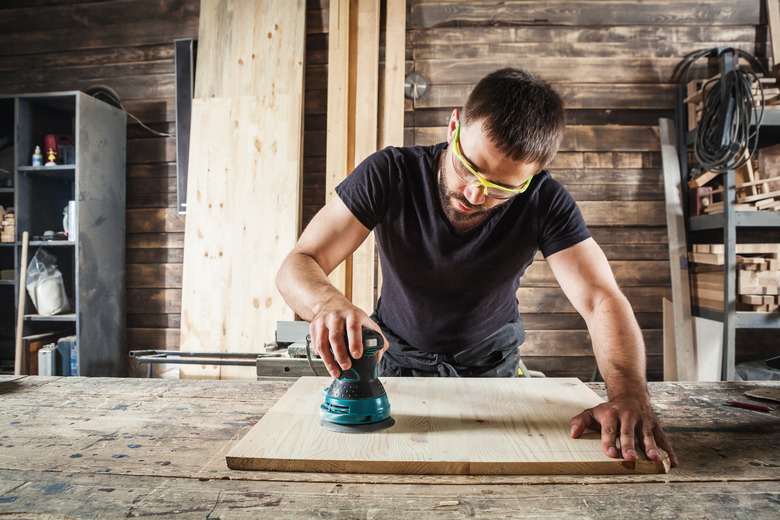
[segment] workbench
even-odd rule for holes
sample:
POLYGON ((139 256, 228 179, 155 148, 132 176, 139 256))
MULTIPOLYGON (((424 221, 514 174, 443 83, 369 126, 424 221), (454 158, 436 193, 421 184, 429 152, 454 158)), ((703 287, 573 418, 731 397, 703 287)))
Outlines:
MULTIPOLYGON (((0 376, 0 515, 24 512, 19 518, 122 518, 146 516, 219 519, 240 518, 371 518, 617 518, 780 518, 780 407, 770 402, 771 413, 726 406, 728 400, 746 401, 744 390, 765 387, 777 388, 780 383, 650 383, 651 398, 681 462, 666 475, 538 476, 388 475, 234 471, 227 469, 225 455, 291 386, 290 381, 222 381, 62 377, 0 376)), ((590 384, 600 395, 604 395, 603 384, 590 384)))

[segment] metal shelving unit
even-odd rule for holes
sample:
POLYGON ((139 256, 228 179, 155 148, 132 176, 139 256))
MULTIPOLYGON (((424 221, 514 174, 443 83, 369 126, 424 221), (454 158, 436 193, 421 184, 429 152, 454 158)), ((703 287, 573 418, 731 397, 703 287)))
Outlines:
MULTIPOLYGON (((696 137, 696 129, 688 131, 688 113, 684 104, 687 93, 686 85, 678 87, 676 98, 676 123, 683 191, 683 210, 686 222, 686 233, 689 252, 693 243, 698 243, 693 237, 710 234, 710 244, 712 233, 717 233, 725 247, 724 274, 724 303, 722 311, 693 305, 692 315, 723 323, 723 342, 721 380, 728 381, 735 380, 736 330, 742 328, 761 329, 780 328, 780 313, 746 312, 736 312, 737 297, 736 246, 740 232, 751 229, 760 229, 765 232, 774 229, 780 230, 780 212, 735 211, 736 195, 734 170, 729 170, 722 175, 724 209, 722 213, 688 217, 688 180, 690 169, 688 163, 688 153, 696 137)), ((726 73, 734 69, 735 58, 732 52, 722 52, 716 56, 719 60, 719 72, 723 78, 726 73)), ((780 110, 766 110, 761 128, 780 127, 780 110)), ((768 236, 766 242, 777 242, 780 234, 776 234, 773 241, 768 236)))
MULTIPOLYGON (((0 107, 4 116, 11 112, 14 146, 14 186, 1 189, 12 197, 16 218, 16 242, 7 246, 13 253, 3 255, 1 269, 15 269, 15 280, 0 290, 0 309, 18 309, 18 286, 21 261, 21 235, 26 230, 30 236, 28 261, 41 246, 56 257, 58 269, 62 272, 65 289, 73 308, 70 312, 51 316, 38 316, 29 296, 25 294, 23 328, 24 336, 60 331, 77 336, 79 375, 102 376, 125 376, 128 372, 125 332, 125 207, 126 113, 81 92, 58 92, 0 97, 0 107), (65 134, 75 136, 74 164, 60 164, 52 166, 29 166, 31 155, 36 145, 42 146, 45 134, 65 134), (46 230, 63 231, 63 211, 70 201, 75 201, 76 235, 65 240, 40 240, 46 230)), ((4 338, 16 332, 14 323, 3 320, 0 326, 4 338)))

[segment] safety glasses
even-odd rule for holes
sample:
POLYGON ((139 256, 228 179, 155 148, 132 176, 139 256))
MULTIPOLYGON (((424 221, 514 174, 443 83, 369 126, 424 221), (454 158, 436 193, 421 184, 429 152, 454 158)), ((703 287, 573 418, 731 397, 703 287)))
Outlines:
POLYGON ((453 140, 453 155, 457 157, 460 162, 453 161, 453 167, 460 178, 468 185, 472 187, 482 187, 484 195, 496 199, 506 199, 511 198, 526 191, 530 184, 533 176, 528 179, 520 188, 508 188, 489 181, 484 178, 465 160, 460 149, 459 136, 460 126, 459 121, 456 124, 456 128, 453 140))

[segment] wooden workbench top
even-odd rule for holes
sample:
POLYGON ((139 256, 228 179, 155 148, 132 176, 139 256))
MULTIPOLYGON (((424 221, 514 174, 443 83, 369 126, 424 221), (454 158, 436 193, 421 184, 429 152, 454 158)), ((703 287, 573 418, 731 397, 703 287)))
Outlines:
MULTIPOLYGON (((225 455, 291 386, 290 382, 214 381, 0 376, 0 515, 17 512, 33 513, 49 518, 106 518, 179 515, 184 518, 296 518, 319 517, 358 518, 563 517, 614 518, 617 511, 635 518, 701 518, 748 517, 756 519, 780 517, 780 405, 765 413, 726 406, 728 400, 751 401, 742 392, 759 387, 780 387, 780 383, 650 383, 651 398, 680 459, 680 467, 665 475, 545 476, 524 475, 472 476, 347 474, 232 471, 226 467, 225 455)), ((591 385, 602 396, 602 385, 591 385)))

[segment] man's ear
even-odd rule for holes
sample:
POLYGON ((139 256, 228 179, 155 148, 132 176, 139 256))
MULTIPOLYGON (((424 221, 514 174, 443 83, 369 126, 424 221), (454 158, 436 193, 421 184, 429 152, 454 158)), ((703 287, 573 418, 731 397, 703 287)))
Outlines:
POLYGON ((458 109, 454 109, 451 115, 451 118, 448 124, 447 131, 447 142, 451 144, 454 137, 457 122, 459 121, 459 113, 458 109))

